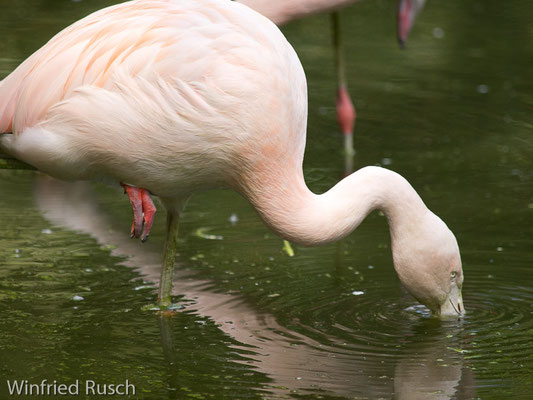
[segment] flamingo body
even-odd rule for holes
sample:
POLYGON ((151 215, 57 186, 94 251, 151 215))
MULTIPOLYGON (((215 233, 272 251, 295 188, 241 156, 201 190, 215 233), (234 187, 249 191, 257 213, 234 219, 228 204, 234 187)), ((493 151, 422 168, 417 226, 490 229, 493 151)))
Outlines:
POLYGON ((239 2, 252 8, 266 16, 278 25, 283 25, 293 20, 303 18, 312 15, 336 10, 351 5, 359 0, 293 0, 289 1, 283 0, 238 0, 239 2))
POLYGON ((0 88, 0 132, 12 131, 15 135, 3 137, 2 144, 21 159, 52 175, 72 179, 110 178, 145 188, 162 197, 169 198, 186 195, 198 189, 232 185, 239 180, 239 168, 244 168, 260 154, 268 153, 272 160, 284 159, 295 166, 301 164, 305 143, 306 103, 305 92, 306 84, 303 70, 292 48, 273 24, 246 7, 218 1, 166 1, 143 0, 121 4, 96 12, 63 31, 27 60, 2 82, 0 88), (268 115, 294 113, 301 116, 282 126, 268 115), (285 73, 298 90, 279 77, 285 73))
MULTIPOLYGON (((234 188, 249 200, 269 227, 286 239, 305 245, 318 245, 340 239, 352 232, 373 209, 383 210, 389 221, 395 268, 401 280, 415 297, 439 314, 463 313, 461 296, 462 268, 456 239, 441 219, 429 211, 411 185, 400 175, 382 168, 368 167, 355 172, 321 195, 312 194, 305 184, 302 170, 307 118, 307 94, 305 74, 295 52, 275 25, 266 18, 245 6, 224 0, 136 0, 105 9, 85 18, 58 34, 0 83, 0 134, 0 146, 15 156, 56 177, 74 179, 104 179, 143 189, 129 191, 134 209, 140 204, 148 206, 144 214, 153 212, 145 190, 159 196, 168 210, 167 241, 160 285, 160 303, 170 305, 179 212, 184 202, 194 191, 220 187, 234 188)), ((137 234, 140 229, 136 221, 133 229, 137 234)))

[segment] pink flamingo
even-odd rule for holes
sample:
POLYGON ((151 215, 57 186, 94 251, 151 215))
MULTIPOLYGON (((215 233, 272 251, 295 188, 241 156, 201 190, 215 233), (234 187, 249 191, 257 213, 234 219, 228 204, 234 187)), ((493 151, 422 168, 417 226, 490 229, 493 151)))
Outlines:
POLYGON ((411 185, 397 173, 377 167, 366 167, 348 176, 323 195, 315 195, 305 185, 302 169, 307 124, 307 88, 303 69, 295 52, 275 25, 265 17, 243 5, 223 0, 137 0, 103 9, 66 28, 30 57, 0 83, 0 146, 10 154, 55 177, 74 180, 100 179, 124 184, 135 208, 134 235, 145 238, 151 222, 151 193, 159 197, 167 210, 167 238, 159 291, 159 301, 162 307, 170 306, 179 214, 188 197, 196 191, 224 187, 234 189, 250 201, 266 224, 283 238, 304 245, 318 245, 338 240, 353 231, 372 210, 381 209, 387 217, 390 227, 394 265, 400 279, 412 294, 436 313, 448 315, 463 313, 461 290, 463 279, 459 249, 454 235, 441 220, 427 208, 411 185), (141 235, 142 220, 144 215, 145 232, 141 235))
MULTIPOLYGON (((340 22, 339 12, 335 11, 359 1, 356 0, 236 0, 259 12, 280 26, 296 19, 304 18, 311 15, 332 11, 332 22, 333 40, 335 52, 335 60, 337 76, 337 90, 336 103, 337 117, 344 139, 345 158, 346 171, 351 173, 353 169, 353 156, 355 152, 353 142, 353 134, 356 117, 356 111, 347 88, 340 22)), ((397 36, 401 47, 404 47, 416 17, 425 4, 425 0, 398 0, 397 36)))

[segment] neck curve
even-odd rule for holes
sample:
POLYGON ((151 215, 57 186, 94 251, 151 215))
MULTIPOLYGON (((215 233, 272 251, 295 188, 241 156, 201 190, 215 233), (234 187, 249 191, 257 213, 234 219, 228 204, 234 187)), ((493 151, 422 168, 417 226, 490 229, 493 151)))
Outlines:
POLYGON ((251 202, 267 225, 282 237, 292 242, 307 246, 316 246, 339 240, 354 231, 368 214, 374 210, 382 210, 388 219, 392 239, 402 235, 418 226, 423 217, 427 214, 428 210, 420 197, 404 177, 394 172, 380 167, 365 167, 343 179, 328 191, 319 195, 312 193, 305 184, 302 172, 291 174, 284 171, 268 177, 255 177, 247 180, 248 185, 240 189, 251 202))

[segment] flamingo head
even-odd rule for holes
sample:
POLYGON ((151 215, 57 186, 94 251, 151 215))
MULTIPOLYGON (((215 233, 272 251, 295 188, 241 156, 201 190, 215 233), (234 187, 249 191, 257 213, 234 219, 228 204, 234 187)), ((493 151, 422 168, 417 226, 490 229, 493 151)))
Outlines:
POLYGON ((434 315, 449 316, 462 316, 465 311, 462 298, 463 270, 458 245, 454 235, 440 218, 428 210, 426 214, 416 223, 411 224, 400 232, 393 232, 392 239, 392 248, 395 268, 402 283, 406 288, 417 300, 431 309, 434 315))

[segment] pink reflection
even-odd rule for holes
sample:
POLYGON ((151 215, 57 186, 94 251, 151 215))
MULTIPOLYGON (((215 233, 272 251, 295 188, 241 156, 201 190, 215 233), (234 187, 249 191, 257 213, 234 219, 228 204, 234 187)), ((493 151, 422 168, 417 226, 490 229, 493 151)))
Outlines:
MULTIPOLYGON (((451 354, 446 341, 422 343, 416 351, 407 351, 403 355, 397 355, 385 364, 376 359, 370 359, 355 350, 341 351, 342 343, 335 343, 337 338, 328 338, 331 346, 323 344, 280 325, 273 315, 256 310, 243 297, 233 294, 215 293, 211 290, 213 282, 196 279, 191 271, 180 268, 179 261, 175 273, 174 294, 179 294, 194 301, 187 308, 214 321, 223 332, 243 345, 235 348, 246 350, 249 361, 243 361, 252 365, 272 379, 271 391, 278 395, 286 395, 293 391, 304 393, 312 391, 341 396, 385 397, 389 398, 392 392, 397 399, 418 399, 431 394, 431 399, 449 399, 457 395, 465 381, 472 381, 463 365, 463 359, 451 354)), ((128 258, 122 263, 136 269, 149 281, 158 283, 162 256, 162 244, 153 242, 144 244, 129 238, 127 226, 116 229, 110 225, 111 218, 97 204, 90 184, 85 182, 66 183, 39 174, 34 181, 34 197, 37 205, 44 215, 52 224, 91 235, 101 244, 115 246, 111 254, 128 258)), ((161 329, 163 347, 166 352, 172 351, 171 337, 163 322, 161 329)))

